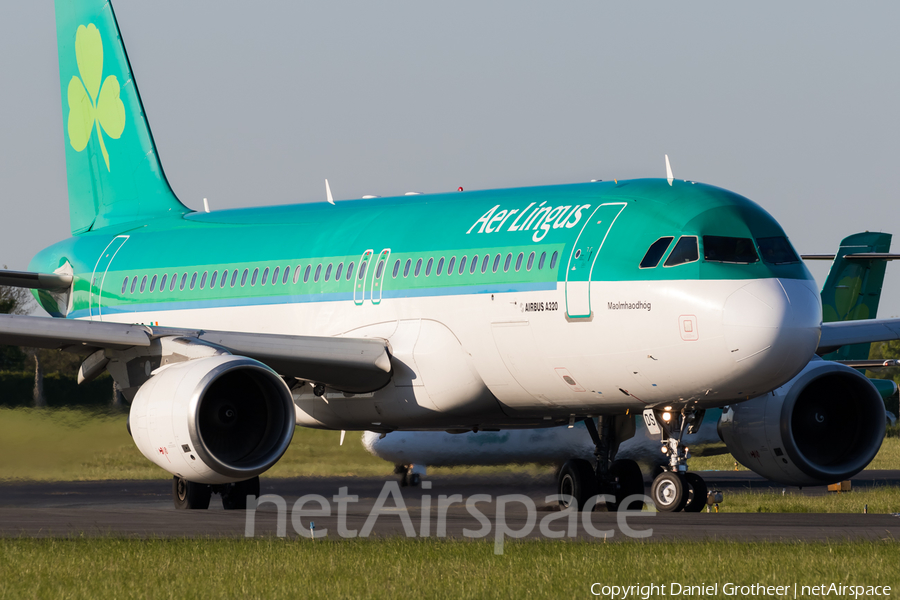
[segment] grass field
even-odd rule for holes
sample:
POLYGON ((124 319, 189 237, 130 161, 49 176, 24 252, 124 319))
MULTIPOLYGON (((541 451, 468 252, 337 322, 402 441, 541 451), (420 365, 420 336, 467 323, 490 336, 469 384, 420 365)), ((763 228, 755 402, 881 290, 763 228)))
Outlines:
MULTIPOLYGON (((20 409, 0 409, 0 481, 20 479, 48 480, 169 479, 171 475, 144 459, 126 432, 126 414, 64 409, 45 410, 20 409)), ((359 433, 348 432, 344 445, 339 446, 340 432, 298 428, 289 449, 281 460, 267 473, 267 477, 322 476, 335 475, 390 476, 394 466, 371 455, 361 446, 359 433)), ((515 465, 506 467, 433 468, 428 473, 495 473, 499 471, 514 472, 533 475, 553 472, 553 467, 537 465, 515 465)), ((900 436, 887 437, 881 450, 868 469, 900 469, 900 436)), ((690 459, 689 465, 692 470, 734 470, 734 460, 729 453, 715 456, 701 456, 690 459)))
POLYGON ((720 597, 724 583, 797 586, 829 584, 892 586, 891 597, 898 597, 900 544, 889 542, 792 543, 675 542, 671 543, 531 541, 507 542, 505 555, 493 555, 491 542, 393 539, 381 540, 290 541, 282 539, 215 540, 130 540, 114 539, 0 540, 0 598, 329 598, 517 598, 590 598, 592 583, 607 585, 719 583, 720 597))

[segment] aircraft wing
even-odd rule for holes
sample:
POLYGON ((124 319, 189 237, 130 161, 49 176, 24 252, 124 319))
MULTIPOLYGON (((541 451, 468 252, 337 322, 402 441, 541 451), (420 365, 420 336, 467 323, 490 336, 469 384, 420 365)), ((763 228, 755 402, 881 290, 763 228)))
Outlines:
POLYGON ((90 354, 100 349, 121 350, 133 347, 149 347, 155 338, 170 336, 192 338, 222 347, 233 354, 252 358, 266 364, 281 375, 312 381, 343 391, 360 393, 378 390, 389 382, 392 372, 390 357, 385 341, 378 339, 260 334, 220 331, 194 330, 53 318, 10 315, 0 315, 0 344, 60 349, 81 354, 90 354))
POLYGON ((818 355, 826 354, 846 345, 872 342, 887 341, 900 339, 900 319, 870 319, 864 320, 824 323, 821 328, 821 337, 817 351, 818 355))

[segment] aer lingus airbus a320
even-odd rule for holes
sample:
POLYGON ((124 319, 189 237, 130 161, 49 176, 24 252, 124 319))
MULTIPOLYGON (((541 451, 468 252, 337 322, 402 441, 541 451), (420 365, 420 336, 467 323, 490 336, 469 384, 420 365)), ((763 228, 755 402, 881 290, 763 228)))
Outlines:
POLYGON ((884 432, 884 404, 869 380, 850 368, 818 360, 816 354, 844 344, 898 338, 900 322, 824 324, 816 285, 776 221, 756 203, 723 189, 673 177, 342 201, 209 212, 193 212, 177 199, 164 176, 111 5, 105 0, 56 0, 56 10, 71 236, 37 254, 28 273, 4 272, 0 284, 33 288, 40 303, 54 318, 7 316, 0 318, 0 342, 61 349, 85 355, 79 378, 88 380, 107 369, 130 402, 130 432, 144 456, 174 475, 175 504, 184 508, 206 508, 212 491, 222 493, 226 507, 241 507, 259 488, 259 477, 286 451, 296 425, 339 430, 483 430, 547 426, 582 421, 595 442, 597 461, 571 460, 561 471, 560 490, 580 506, 600 491, 620 500, 644 487, 634 462, 615 459, 618 443, 632 435, 636 412, 655 426, 670 458, 668 470, 654 480, 651 496, 660 510, 678 510, 701 503, 705 484, 687 469, 679 434, 700 422, 705 408, 730 405, 734 443, 757 460, 761 474, 779 470, 807 483, 843 479, 863 468, 877 452, 884 432), (742 411, 740 401, 769 394, 761 410, 742 411), (791 381, 790 394, 770 394, 791 381))

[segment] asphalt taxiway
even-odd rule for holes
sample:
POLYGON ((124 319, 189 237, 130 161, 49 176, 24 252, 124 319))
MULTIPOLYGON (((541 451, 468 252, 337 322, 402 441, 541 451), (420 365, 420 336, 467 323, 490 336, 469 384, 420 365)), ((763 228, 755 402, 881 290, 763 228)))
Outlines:
MULTIPOLYGON (((546 496, 556 492, 553 476, 534 477, 442 474, 426 478, 432 488, 384 487, 395 478, 349 477, 262 479, 262 493, 284 499, 285 534, 295 537, 297 528, 306 531, 312 519, 318 532, 326 530, 329 537, 339 537, 338 529, 379 537, 400 536, 494 537, 500 519, 508 532, 525 531, 525 537, 549 537, 548 532, 569 536, 569 521, 546 496), (311 516, 294 510, 298 497, 314 494, 320 498, 304 507, 331 513, 311 516), (454 502, 445 508, 442 526, 438 508, 442 496, 454 502), (372 510, 382 495, 381 512, 373 521, 372 510), (402 494, 402 507, 393 493, 402 494), (373 526, 366 532, 367 520, 373 526)), ((218 496, 214 496, 208 511, 177 511, 172 504, 170 481, 48 482, 7 482, 0 485, 0 537, 77 537, 81 536, 152 537, 243 537, 252 529, 253 535, 276 536, 279 532, 279 509, 276 503, 263 503, 252 515, 247 511, 224 511, 218 496)), ((647 540, 692 539, 815 541, 855 539, 900 539, 900 517, 889 514, 848 514, 650 513, 630 513, 623 525, 622 515, 599 510, 575 519, 573 533, 580 538, 626 539, 629 528, 642 534, 647 540)), ((780 491, 784 488, 745 471, 702 473, 710 488, 724 491, 726 505, 730 491, 780 491)), ((865 471, 853 480, 853 488, 900 485, 900 471, 865 471)), ((824 487, 804 488, 801 493, 813 495, 828 493, 824 487)))

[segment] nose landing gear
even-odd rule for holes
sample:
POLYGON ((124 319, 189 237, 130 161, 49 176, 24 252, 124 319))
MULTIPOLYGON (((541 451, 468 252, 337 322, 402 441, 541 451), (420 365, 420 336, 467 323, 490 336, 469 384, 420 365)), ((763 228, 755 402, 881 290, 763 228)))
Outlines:
POLYGON ((664 410, 647 408, 642 415, 649 432, 661 436, 661 451, 668 456, 669 463, 665 470, 655 478, 651 488, 651 496, 658 510, 665 512, 700 512, 707 503, 708 488, 704 480, 698 474, 687 472, 687 460, 690 456, 689 449, 682 444, 683 433, 695 433, 701 425, 705 411, 699 410, 683 409, 680 413, 664 410))

